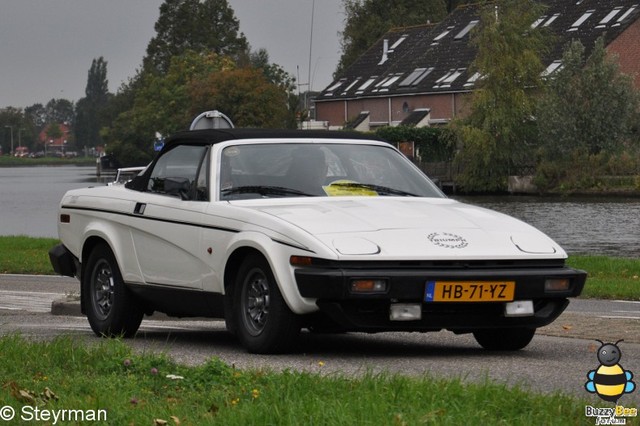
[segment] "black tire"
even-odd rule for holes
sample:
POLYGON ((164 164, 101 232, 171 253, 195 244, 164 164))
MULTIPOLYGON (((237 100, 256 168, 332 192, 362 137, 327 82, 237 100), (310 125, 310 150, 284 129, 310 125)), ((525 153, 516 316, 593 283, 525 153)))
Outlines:
POLYGON ((144 313, 134 296, 124 283, 114 255, 110 248, 105 244, 98 244, 93 249, 88 257, 82 278, 82 293, 86 314, 91 327, 96 335, 108 337, 131 337, 138 331, 144 313))
POLYGON ((234 309, 233 314, 235 318, 232 325, 236 327, 236 334, 242 344, 249 352, 262 354, 287 352, 291 350, 296 342, 301 328, 299 318, 290 310, 282 296, 267 261, 260 255, 255 254, 247 257, 240 266, 234 288, 234 309))
POLYGON ((479 344, 486 350, 499 351, 514 351, 519 350, 527 346, 535 336, 536 328, 504 328, 502 329, 487 329, 477 330, 473 332, 474 337, 479 344))

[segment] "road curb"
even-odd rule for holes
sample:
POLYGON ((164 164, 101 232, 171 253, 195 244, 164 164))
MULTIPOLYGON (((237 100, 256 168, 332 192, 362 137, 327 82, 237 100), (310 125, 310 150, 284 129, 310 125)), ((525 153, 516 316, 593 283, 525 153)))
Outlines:
POLYGON ((71 301, 66 298, 62 298, 53 301, 51 305, 51 315, 70 316, 84 316, 81 312, 80 305, 80 301, 73 300, 71 301))

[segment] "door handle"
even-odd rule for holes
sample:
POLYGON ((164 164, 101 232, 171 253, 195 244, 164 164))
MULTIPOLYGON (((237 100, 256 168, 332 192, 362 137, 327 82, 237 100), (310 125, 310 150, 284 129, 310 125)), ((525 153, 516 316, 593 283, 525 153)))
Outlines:
POLYGON ((143 215, 146 207, 146 203, 141 203, 137 202, 135 207, 134 210, 134 214, 139 215, 143 215))

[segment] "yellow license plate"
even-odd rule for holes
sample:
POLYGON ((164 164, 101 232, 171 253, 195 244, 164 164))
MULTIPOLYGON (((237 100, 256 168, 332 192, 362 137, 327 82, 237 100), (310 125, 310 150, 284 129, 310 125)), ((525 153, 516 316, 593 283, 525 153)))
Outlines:
POLYGON ((504 302, 513 301, 515 289, 515 282, 510 281, 428 281, 426 285, 424 302, 504 302))

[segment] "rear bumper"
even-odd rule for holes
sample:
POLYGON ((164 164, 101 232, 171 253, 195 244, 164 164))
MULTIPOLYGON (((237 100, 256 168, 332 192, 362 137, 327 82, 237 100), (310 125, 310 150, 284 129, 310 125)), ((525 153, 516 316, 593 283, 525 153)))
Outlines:
POLYGON ((72 277, 78 276, 79 266, 79 261, 63 244, 59 244, 49 249, 49 255, 50 261, 55 272, 60 275, 72 277))
POLYGON ((568 298, 578 296, 584 288, 587 272, 563 267, 500 269, 386 269, 300 268, 294 272, 300 293, 303 297, 316 299, 319 309, 346 329, 361 331, 430 331, 449 329, 459 333, 485 328, 525 327, 536 328, 549 324, 561 314, 569 303, 568 298), (515 281, 514 301, 531 300, 535 309, 532 315, 515 317, 505 315, 505 302, 430 302, 425 300, 426 284, 430 281, 515 281), (387 280, 387 289, 384 293, 372 294, 356 294, 351 291, 351 280, 364 278, 387 280), (391 321, 390 316, 390 306, 396 303, 420 305, 421 319, 410 321, 391 321), (545 282, 549 279, 567 278, 571 284, 566 291, 545 291, 545 282))

